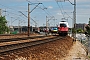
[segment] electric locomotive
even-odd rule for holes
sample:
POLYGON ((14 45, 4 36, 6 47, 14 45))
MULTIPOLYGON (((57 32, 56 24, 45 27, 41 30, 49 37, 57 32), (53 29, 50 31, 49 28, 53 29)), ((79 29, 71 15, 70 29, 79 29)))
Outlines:
POLYGON ((61 36, 66 36, 68 33, 69 27, 68 22, 64 21, 60 21, 58 25, 58 34, 61 36))

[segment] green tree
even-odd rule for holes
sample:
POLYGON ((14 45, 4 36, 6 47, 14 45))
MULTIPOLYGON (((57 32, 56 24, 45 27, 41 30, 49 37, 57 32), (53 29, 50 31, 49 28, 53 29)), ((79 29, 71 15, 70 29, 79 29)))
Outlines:
POLYGON ((85 29, 86 27, 86 32, 85 33, 89 35, 90 35, 90 20, 88 25, 86 25, 85 29))
POLYGON ((76 31, 73 27, 72 29, 72 33, 76 33, 76 31))
POLYGON ((80 27, 78 30, 77 28, 77 33, 83 33, 83 31, 80 27))
POLYGON ((5 32, 9 32, 9 28, 8 27, 6 24, 7 24, 7 20, 6 22, 5 16, 1 16, 0 19, 0 34, 4 34, 5 32))
POLYGON ((87 35, 88 33, 90 36, 90 25, 88 25, 84 28, 86 28, 87 35))

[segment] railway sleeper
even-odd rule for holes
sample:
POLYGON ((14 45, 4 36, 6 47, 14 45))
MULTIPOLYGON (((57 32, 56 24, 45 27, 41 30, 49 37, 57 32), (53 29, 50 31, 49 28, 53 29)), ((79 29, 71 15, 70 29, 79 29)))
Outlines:
POLYGON ((32 46, 38 45, 41 44, 46 43, 57 40, 61 39, 61 37, 56 38, 58 37, 54 38, 51 38, 42 40, 38 40, 30 42, 26 42, 15 44, 13 44, 9 45, 11 44, 8 45, 0 46, 0 53, 2 53, 14 50, 27 47, 32 46))

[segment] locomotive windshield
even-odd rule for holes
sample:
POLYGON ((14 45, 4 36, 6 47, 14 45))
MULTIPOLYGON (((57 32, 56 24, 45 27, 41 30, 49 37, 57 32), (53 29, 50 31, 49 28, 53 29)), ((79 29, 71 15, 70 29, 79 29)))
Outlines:
POLYGON ((65 24, 60 24, 60 27, 67 27, 67 25, 65 24))

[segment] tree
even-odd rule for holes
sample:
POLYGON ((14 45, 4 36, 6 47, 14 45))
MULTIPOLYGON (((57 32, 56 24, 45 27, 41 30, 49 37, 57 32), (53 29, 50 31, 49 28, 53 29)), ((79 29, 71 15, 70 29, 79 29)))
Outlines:
POLYGON ((90 35, 90 20, 88 25, 86 25, 85 29, 86 27, 86 31, 85 34, 86 34, 90 35))
POLYGON ((77 28, 77 33, 83 33, 83 31, 80 27, 78 30, 77 28))
POLYGON ((4 34, 5 32, 9 32, 9 29, 7 25, 6 26, 7 22, 5 16, 1 16, 0 19, 0 34, 4 34))
POLYGON ((76 31, 73 27, 72 29, 72 33, 76 33, 76 31))

